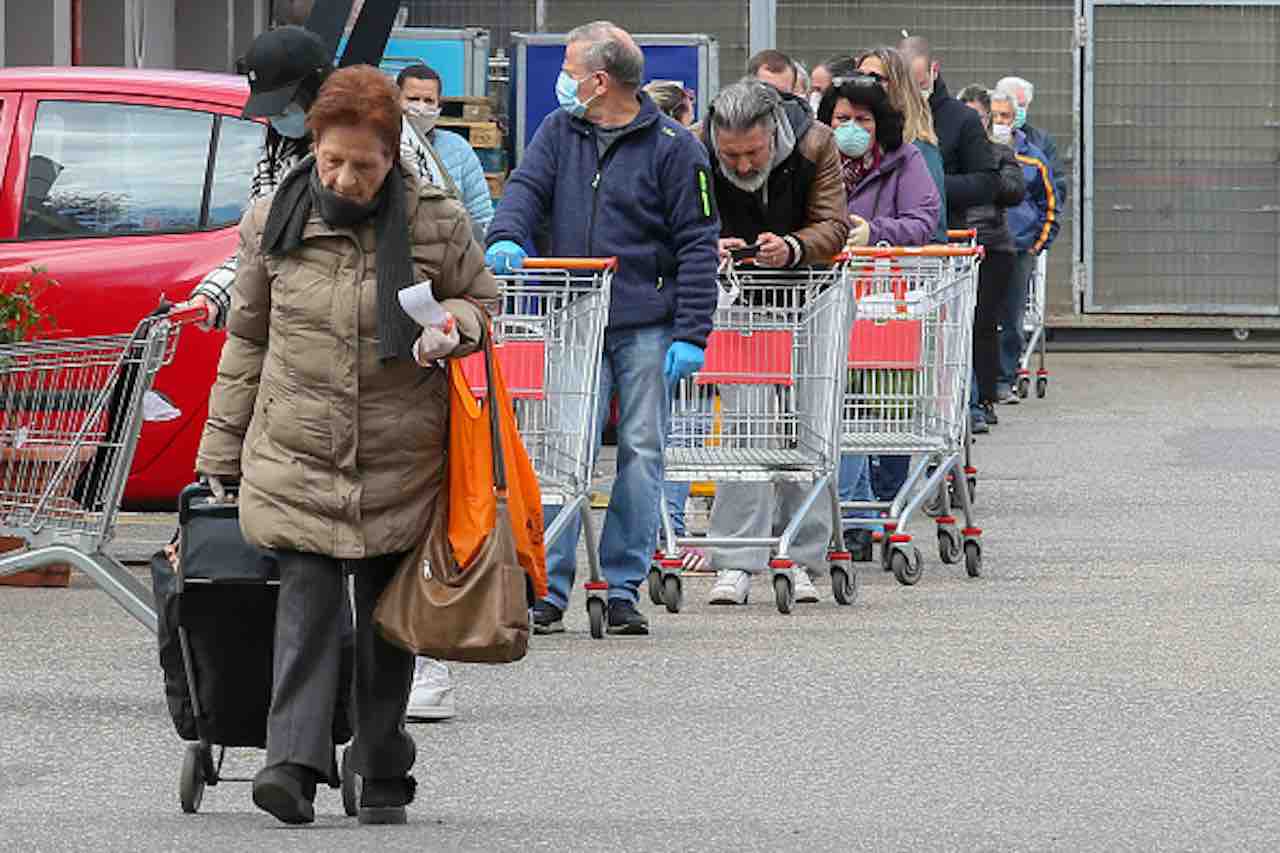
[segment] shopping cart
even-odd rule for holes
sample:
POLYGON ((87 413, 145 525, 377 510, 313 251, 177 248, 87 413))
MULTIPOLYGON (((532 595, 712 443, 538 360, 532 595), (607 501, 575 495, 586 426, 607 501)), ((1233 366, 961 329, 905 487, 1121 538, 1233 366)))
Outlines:
MULTIPOLYGON (((838 429, 849 316, 848 288, 842 286, 845 265, 797 270, 774 270, 728 263, 720 275, 720 301, 701 371, 673 388, 671 430, 664 456, 667 481, 766 482, 785 480, 811 484, 800 510, 780 535, 748 539, 677 536, 666 508, 662 507, 662 556, 656 560, 648 580, 652 598, 656 585, 669 612, 679 612, 683 603, 680 551, 681 546, 768 548, 776 603, 782 614, 791 612, 795 594, 790 549, 805 516, 820 501, 826 501, 833 515, 834 542, 839 542, 839 511, 833 487, 839 452, 838 429), (719 408, 708 411, 708 386, 719 388, 719 408)), ((836 543, 828 554, 835 597, 842 604, 852 603, 857 591, 849 555, 836 543)))
POLYGON ((1037 257, 1033 273, 1029 281, 1023 328, 1026 341, 1017 374, 1017 394, 1024 399, 1029 396, 1031 385, 1030 363, 1034 353, 1038 352, 1038 365, 1035 386, 1037 398, 1044 398, 1047 394, 1050 374, 1046 368, 1046 349, 1047 345, 1045 325, 1047 253, 1042 251, 1037 257))
POLYGON ((83 572, 122 607, 154 633, 157 623, 153 594, 104 549, 114 535, 115 522, 143 422, 144 399, 160 369, 172 361, 183 325, 204 319, 203 308, 177 312, 164 307, 142 321, 131 334, 27 342, 0 346, 0 535, 25 539, 27 549, 0 558, 0 576, 65 563, 83 572))
POLYGON ((975 526, 968 488, 948 489, 948 483, 965 483, 969 393, 972 367, 972 331, 981 248, 970 246, 885 247, 850 249, 849 274, 854 320, 848 352, 848 384, 843 400, 841 446, 843 453, 912 455, 918 457, 897 495, 890 501, 843 502, 842 508, 873 515, 843 520, 844 527, 884 528, 881 562, 904 585, 917 584, 923 569, 923 558, 908 529, 912 517, 929 503, 935 504, 939 554, 944 563, 957 563, 963 556, 969 576, 978 577, 982 563, 981 530, 975 526), (958 502, 966 523, 961 529, 951 511, 953 498, 958 502))
MULTIPOLYGON (((591 636, 603 638, 608 588, 599 565, 596 530, 591 516, 590 494, 596 444, 601 428, 599 390, 603 342, 609 309, 611 282, 617 259, 539 259, 527 259, 521 269, 500 280, 500 307, 493 324, 496 357, 510 392, 521 436, 539 480, 543 505, 559 507, 544 536, 548 548, 567 532, 574 517, 580 518, 590 567, 585 585, 591 636)), ((464 360, 463 367, 473 394, 485 395, 483 360, 477 355, 464 360)))

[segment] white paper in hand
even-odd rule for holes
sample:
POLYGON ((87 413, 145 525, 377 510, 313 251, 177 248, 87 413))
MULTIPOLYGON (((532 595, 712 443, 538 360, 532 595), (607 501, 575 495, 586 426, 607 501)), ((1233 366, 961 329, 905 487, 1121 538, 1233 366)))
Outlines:
POLYGON ((404 311, 423 328, 442 328, 447 320, 447 313, 433 295, 432 283, 428 280, 400 290, 398 294, 399 301, 404 311))

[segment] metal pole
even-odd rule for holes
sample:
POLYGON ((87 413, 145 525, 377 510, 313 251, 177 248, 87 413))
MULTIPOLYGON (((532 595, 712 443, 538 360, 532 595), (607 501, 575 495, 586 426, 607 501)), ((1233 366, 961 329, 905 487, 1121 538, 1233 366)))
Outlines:
POLYGON ((749 52, 752 56, 762 50, 775 47, 777 39, 777 0, 749 0, 749 18, 748 22, 749 38, 749 52))

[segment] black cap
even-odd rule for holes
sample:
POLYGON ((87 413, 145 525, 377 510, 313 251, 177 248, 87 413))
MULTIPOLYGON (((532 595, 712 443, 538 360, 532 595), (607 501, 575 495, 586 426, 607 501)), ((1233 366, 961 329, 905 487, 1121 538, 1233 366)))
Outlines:
POLYGON ((264 32, 256 38, 245 55, 237 64, 237 70, 249 78, 251 93, 243 111, 244 118, 264 117, 280 114, 294 98, 302 83, 313 80, 316 87, 333 68, 333 58, 322 39, 310 31, 298 26, 287 26, 264 32))

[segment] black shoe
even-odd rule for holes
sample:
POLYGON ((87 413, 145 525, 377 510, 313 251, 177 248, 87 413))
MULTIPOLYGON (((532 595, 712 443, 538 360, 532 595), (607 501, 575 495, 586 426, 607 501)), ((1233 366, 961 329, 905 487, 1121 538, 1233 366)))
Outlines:
POLYGON ((845 549, 850 553, 852 562, 868 562, 873 560, 873 544, 871 530, 864 528, 853 528, 843 531, 843 538, 845 549))
POLYGON ((252 796, 254 804, 286 824, 304 824, 314 822, 314 799, 316 787, 316 772, 309 767, 285 763, 262 768, 255 776, 252 788, 252 796))
POLYGON ((411 776, 393 778, 363 780, 361 790, 357 821, 361 824, 405 824, 407 820, 406 806, 413 801, 416 789, 416 780, 411 776))
POLYGON ((615 635, 647 635, 649 631, 648 622, 645 616, 641 614, 632 602, 619 599, 612 599, 608 604, 607 633, 615 635))
POLYGON ((987 420, 980 410, 979 412, 971 414, 971 435, 981 435, 989 433, 990 429, 987 420))
POLYGON ((538 635, 544 635, 564 632, 563 617, 563 611, 558 607, 545 600, 540 600, 533 606, 533 634, 538 635))
POLYGON ((996 426, 1000 423, 996 411, 994 402, 987 401, 980 404, 984 414, 986 421, 989 426, 996 426))

